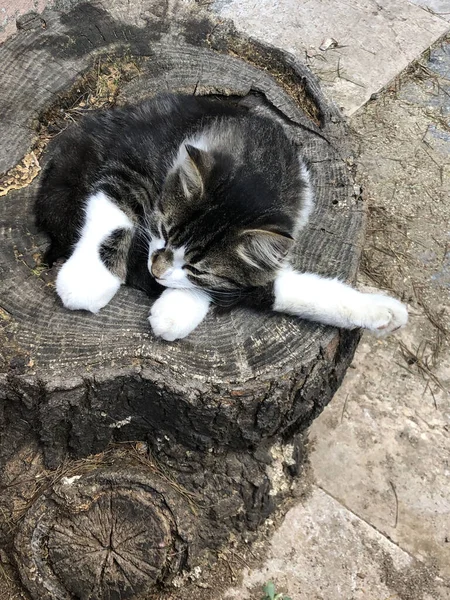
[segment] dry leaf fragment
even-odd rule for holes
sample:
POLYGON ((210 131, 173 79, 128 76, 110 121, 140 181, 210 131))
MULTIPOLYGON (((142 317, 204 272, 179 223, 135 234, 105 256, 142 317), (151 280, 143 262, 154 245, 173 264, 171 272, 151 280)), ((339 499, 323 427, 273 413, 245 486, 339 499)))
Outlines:
POLYGON ((320 50, 325 51, 331 48, 336 48, 338 45, 338 41, 333 38, 328 38, 324 39, 319 47, 320 50))

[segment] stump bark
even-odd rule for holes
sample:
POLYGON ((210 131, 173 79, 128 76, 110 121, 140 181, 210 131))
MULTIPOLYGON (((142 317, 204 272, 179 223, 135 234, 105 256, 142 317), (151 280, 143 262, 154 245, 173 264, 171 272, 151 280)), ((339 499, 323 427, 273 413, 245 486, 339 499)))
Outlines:
POLYGON ((34 229, 31 213, 39 161, 45 161, 45 141, 88 108, 139 100, 167 90, 238 97, 281 123, 312 164, 316 201, 314 214, 294 253, 297 268, 354 281, 360 254, 364 216, 363 202, 349 172, 349 136, 338 109, 327 103, 307 68, 282 52, 237 34, 230 23, 218 23, 198 13, 171 14, 166 3, 148 1, 126 6, 115 0, 104 4, 79 4, 66 14, 53 11, 22 17, 17 35, 0 47, 0 113, 2 120, 0 155, 3 191, 0 206, 2 249, 0 261, 0 317, 1 367, 0 458, 3 484, 1 541, 14 558, 23 584, 33 598, 149 598, 154 590, 225 542, 231 531, 244 534, 255 529, 288 492, 303 460, 303 432, 334 395, 352 358, 360 335, 282 315, 262 314, 243 307, 221 314, 212 312, 201 326, 185 340, 169 343, 154 338, 146 320, 152 300, 137 290, 125 287, 99 315, 64 310, 53 288, 54 275, 41 264, 47 240, 34 229))

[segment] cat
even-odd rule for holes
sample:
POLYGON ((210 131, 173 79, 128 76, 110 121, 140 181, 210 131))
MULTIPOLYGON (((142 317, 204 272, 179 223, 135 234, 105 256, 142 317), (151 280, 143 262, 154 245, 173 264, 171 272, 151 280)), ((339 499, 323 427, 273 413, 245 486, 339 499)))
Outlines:
POLYGON ((169 341, 186 337, 203 321, 213 302, 223 306, 245 303, 343 328, 362 327, 382 335, 406 325, 408 312, 402 303, 386 295, 362 293, 337 280, 295 271, 289 264, 290 253, 313 208, 313 187, 310 172, 298 149, 278 123, 237 102, 178 94, 163 94, 136 105, 95 112, 65 130, 50 143, 48 163, 44 169, 34 208, 37 226, 48 234, 51 243, 44 259, 51 266, 59 257, 67 259, 57 274, 56 291, 67 309, 97 312, 110 301, 124 282, 159 296, 151 308, 149 321, 155 335, 169 341))

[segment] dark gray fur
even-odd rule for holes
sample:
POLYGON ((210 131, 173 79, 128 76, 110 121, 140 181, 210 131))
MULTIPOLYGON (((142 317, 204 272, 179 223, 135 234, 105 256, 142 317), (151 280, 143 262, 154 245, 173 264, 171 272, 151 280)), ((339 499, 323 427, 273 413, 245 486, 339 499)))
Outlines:
POLYGON ((298 220, 309 185, 301 171, 297 148, 286 136, 280 125, 234 102, 208 98, 164 94, 138 105, 93 113, 65 131, 51 143, 49 161, 44 171, 35 207, 37 225, 48 234, 51 242, 45 259, 51 264, 60 257, 68 257, 79 236, 85 203, 90 194, 103 190, 131 219, 135 225, 133 232, 117 231, 103 244, 100 254, 107 267, 132 285, 152 293, 157 287, 147 268, 148 239, 162 234, 175 247, 186 246, 186 273, 196 286, 208 290, 217 302, 227 304, 237 299, 262 298, 259 292, 273 281, 278 267, 290 250, 298 228, 298 220), (207 152, 187 144, 187 161, 173 168, 181 144, 195 137, 209 139, 207 152), (253 264, 243 260, 238 248, 251 257, 253 264), (266 260, 260 245, 274 254, 266 260))

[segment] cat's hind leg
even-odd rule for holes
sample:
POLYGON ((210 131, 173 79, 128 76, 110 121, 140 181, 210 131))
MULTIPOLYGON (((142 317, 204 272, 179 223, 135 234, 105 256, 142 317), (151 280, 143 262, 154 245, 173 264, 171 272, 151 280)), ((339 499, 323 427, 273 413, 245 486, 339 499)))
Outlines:
MULTIPOLYGON (((65 307, 74 310, 84 309, 96 313, 111 300, 125 279, 124 267, 118 270, 110 269, 116 258, 113 238, 117 236, 131 236, 133 224, 129 217, 103 192, 99 191, 93 194, 87 199, 85 211, 85 220, 78 240, 71 255, 59 271, 56 281, 56 289, 65 307)), ((124 244, 119 242, 119 246, 123 250, 124 244)))
POLYGON ((273 307, 275 311, 296 315, 312 321, 349 329, 360 327, 367 329, 378 335, 385 335, 402 327, 407 323, 408 317, 406 307, 400 302, 393 298, 380 293, 374 294, 361 292, 335 279, 330 279, 308 273, 299 273, 287 267, 280 271, 274 283, 274 295, 275 299, 273 307))

